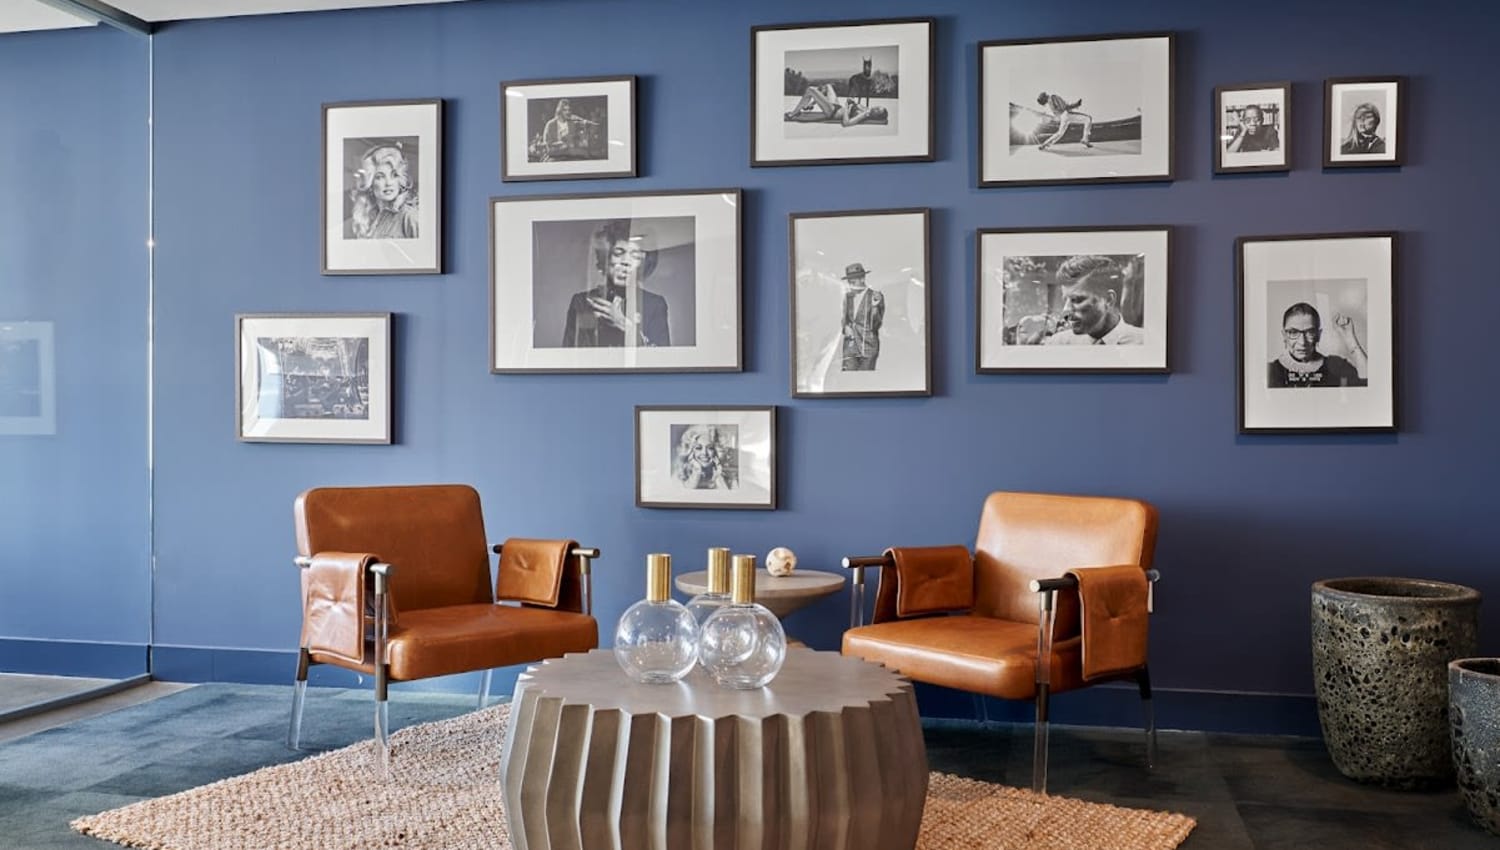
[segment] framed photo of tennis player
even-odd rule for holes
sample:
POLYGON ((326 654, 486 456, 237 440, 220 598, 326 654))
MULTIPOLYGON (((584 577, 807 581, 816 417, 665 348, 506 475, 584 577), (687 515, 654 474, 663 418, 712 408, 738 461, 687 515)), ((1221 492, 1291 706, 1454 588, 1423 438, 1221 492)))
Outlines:
POLYGON ((574 179, 628 178, 637 176, 636 137, 636 78, 632 76, 510 81, 501 84, 501 179, 508 182, 574 179))
POLYGON ((934 160, 934 43, 935 18, 910 18, 753 27, 751 35, 751 166, 771 166, 924 161, 934 160))
POLYGON ((322 273, 326 275, 441 274, 442 144, 443 101, 433 99, 323 104, 322 111, 323 146, 322 273))
POLYGON ((236 375, 237 437, 244 442, 349 443, 388 444, 392 442, 391 313, 359 313, 355 314, 245 314, 236 316, 236 375))
POLYGON ((1395 270, 1397 262, 1397 234, 1390 232, 1347 233, 1244 237, 1237 239, 1237 323, 1239 432, 1244 433, 1332 433, 1393 432, 1397 430, 1395 270))
POLYGON ((1214 91, 1214 170, 1216 174, 1286 171, 1290 170, 1289 145, 1291 126, 1289 81, 1216 87, 1214 91))
POLYGON ((750 406, 636 406, 635 411, 635 438, 636 503, 637 507, 775 510, 777 468, 776 407, 750 406))
POLYGON ((1404 77, 1344 77, 1325 80, 1323 164, 1325 168, 1400 165, 1404 163, 1403 120, 1405 110, 1404 77))
POLYGON ((979 186, 984 187, 1070 183, 1168 181, 1173 179, 1174 34, 1152 33, 981 42, 979 46, 979 186))

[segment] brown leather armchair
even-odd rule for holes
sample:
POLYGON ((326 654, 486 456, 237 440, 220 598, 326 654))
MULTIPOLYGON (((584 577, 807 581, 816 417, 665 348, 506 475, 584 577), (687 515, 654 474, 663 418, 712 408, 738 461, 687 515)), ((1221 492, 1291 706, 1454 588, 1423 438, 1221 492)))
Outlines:
POLYGON ((1147 657, 1147 623, 1156 571, 1150 568, 1157 531, 1157 513, 1149 503, 1129 499, 995 492, 984 503, 973 555, 963 546, 890 549, 883 556, 845 558, 844 567, 854 570, 850 628, 843 637, 842 653, 886 665, 912 679, 1003 699, 1034 700, 1036 713, 1032 790, 1046 791, 1049 694, 1114 680, 1135 680, 1145 707, 1148 765, 1154 763, 1156 742, 1147 657), (882 567, 871 624, 864 626, 864 569, 882 567))
POLYGON ((489 687, 491 669, 587 651, 598 646, 598 626, 591 614, 590 562, 599 553, 570 541, 509 540, 493 549, 501 556, 493 586, 478 492, 465 485, 414 486, 313 488, 297 496, 294 511, 303 597, 303 621, 288 744, 298 748, 309 664, 324 663, 374 675, 375 682, 375 736, 383 764, 388 758, 387 683, 482 670, 479 704, 482 708, 489 687))

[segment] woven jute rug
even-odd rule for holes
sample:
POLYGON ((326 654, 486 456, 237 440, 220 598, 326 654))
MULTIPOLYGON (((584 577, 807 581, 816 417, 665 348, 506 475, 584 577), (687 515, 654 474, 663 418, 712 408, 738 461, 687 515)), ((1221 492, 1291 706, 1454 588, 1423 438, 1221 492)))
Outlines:
MULTIPOLYGON (((510 705, 502 704, 450 719, 406 728, 394 734, 391 779, 377 779, 372 744, 367 742, 76 820, 71 827, 82 833, 129 847, 168 850, 363 850, 370 848, 411 848, 415 850, 507 850, 511 847, 500 797, 497 768, 510 705)), ((1049 795, 933 772, 918 845, 921 850, 969 850, 973 848, 1011 848, 1031 850, 1170 850, 1183 842, 1196 823, 1186 815, 1120 807, 1049 795)))

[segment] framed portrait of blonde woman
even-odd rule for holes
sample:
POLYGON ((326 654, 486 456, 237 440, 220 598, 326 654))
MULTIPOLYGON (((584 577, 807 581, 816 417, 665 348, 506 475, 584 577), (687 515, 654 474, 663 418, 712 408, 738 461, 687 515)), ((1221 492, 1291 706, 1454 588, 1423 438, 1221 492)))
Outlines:
POLYGON ((635 411, 635 452, 636 506, 649 508, 776 509, 776 406, 636 406, 635 411))
POLYGON ((329 103, 322 106, 323 163, 322 168, 322 273, 326 275, 441 274, 442 144, 443 103, 441 99, 329 103))

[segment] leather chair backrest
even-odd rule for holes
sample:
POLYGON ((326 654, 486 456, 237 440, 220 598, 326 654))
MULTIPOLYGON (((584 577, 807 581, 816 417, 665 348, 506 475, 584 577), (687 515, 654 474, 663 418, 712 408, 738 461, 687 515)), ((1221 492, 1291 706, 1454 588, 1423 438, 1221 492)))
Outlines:
MULTIPOLYGON (((1154 553, 1158 516, 1153 506, 1140 500, 1028 493, 996 492, 988 497, 983 506, 975 548, 976 614, 1029 623, 1039 622, 1038 597, 1027 586, 1032 579, 1060 577, 1068 568, 1136 564, 1148 569, 1154 553)), ((1071 635, 1078 631, 1078 606, 1075 592, 1058 595, 1056 635, 1071 635)))
POLYGON ((489 556, 478 492, 466 485, 421 485, 405 486, 313 488, 299 495, 294 507, 298 552, 305 556, 328 551, 372 553, 394 566, 391 582, 392 597, 400 611, 493 601, 489 556))

